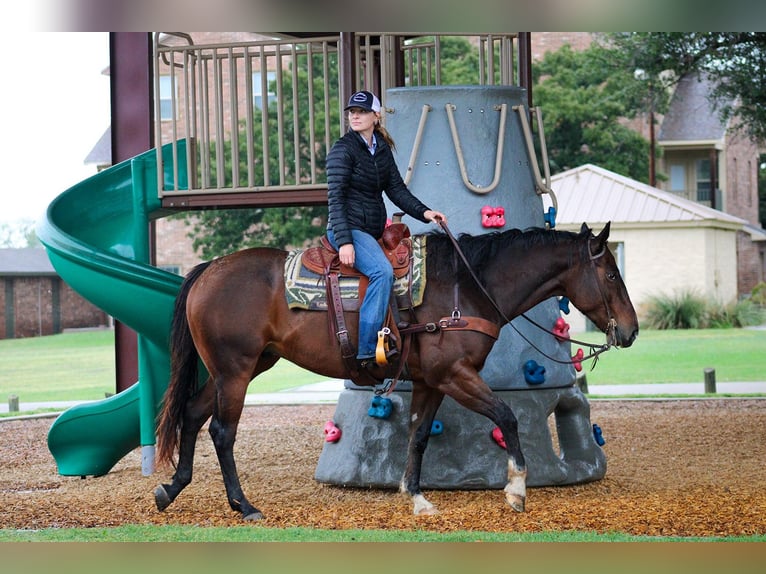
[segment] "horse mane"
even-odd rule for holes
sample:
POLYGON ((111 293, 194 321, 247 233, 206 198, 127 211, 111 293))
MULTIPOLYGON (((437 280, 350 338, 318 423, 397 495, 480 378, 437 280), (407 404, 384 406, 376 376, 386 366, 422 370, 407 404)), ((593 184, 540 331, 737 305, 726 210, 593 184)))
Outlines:
MULTIPOLYGON (((461 234, 457 237, 458 244, 476 275, 483 281, 486 266, 495 259, 498 253, 509 248, 528 250, 537 246, 556 244, 564 240, 571 241, 577 237, 577 233, 552 230, 536 227, 531 227, 524 230, 512 229, 477 235, 461 234)), ((439 277, 446 276, 455 277, 453 244, 445 233, 434 231, 427 234, 426 248, 427 258, 431 265, 429 271, 439 277)), ((468 272, 462 262, 458 266, 457 274, 459 279, 468 272)))

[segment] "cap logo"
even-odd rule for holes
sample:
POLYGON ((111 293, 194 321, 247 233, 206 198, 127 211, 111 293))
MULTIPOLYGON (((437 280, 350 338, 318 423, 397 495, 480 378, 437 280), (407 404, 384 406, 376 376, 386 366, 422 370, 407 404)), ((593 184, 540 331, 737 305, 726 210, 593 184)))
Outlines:
POLYGON ((366 103, 367 101, 367 95, 361 92, 357 92, 353 97, 353 101, 366 103))

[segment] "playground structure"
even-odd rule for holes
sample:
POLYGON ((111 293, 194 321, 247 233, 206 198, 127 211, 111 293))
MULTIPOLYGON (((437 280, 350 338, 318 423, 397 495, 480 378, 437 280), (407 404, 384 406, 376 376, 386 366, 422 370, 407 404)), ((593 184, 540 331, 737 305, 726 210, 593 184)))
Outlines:
MULTIPOLYGON (((397 36, 356 35, 210 47, 194 45, 191 39, 168 47, 155 35, 156 148, 119 164, 69 189, 52 203, 38 231, 56 270, 75 290, 138 333, 138 382, 107 400, 75 407, 62 414, 51 428, 47 442, 62 475, 103 475, 128 452, 141 445, 143 474, 152 473, 155 417, 169 377, 168 337, 173 303, 182 278, 152 267, 148 222, 174 211, 214 207, 321 204, 326 194, 315 149, 329 146, 342 129, 342 113, 331 126, 332 107, 354 88, 369 87, 383 96, 387 126, 398 140, 400 168, 416 195, 449 214, 454 231, 480 233, 504 228, 555 225, 555 204, 545 207, 539 193, 549 178, 541 179, 529 133, 529 92, 514 84, 514 34, 486 38, 487 54, 499 53, 497 63, 488 54, 483 87, 396 86, 403 74, 413 81, 415 67, 402 56, 406 45, 397 36), (276 119, 264 107, 253 112, 254 84, 244 81, 244 94, 236 93, 240 71, 282 56, 291 58, 289 66, 275 65, 279 85, 284 67, 293 73, 292 109, 297 115, 297 68, 302 56, 311 63, 306 69, 338 67, 337 83, 325 82, 324 94, 308 94, 323 107, 327 120, 324 134, 315 134, 312 120, 309 160, 299 156, 299 122, 284 123, 290 95, 281 93, 276 119), (272 155, 264 138, 263 155, 278 157, 278 176, 271 182, 269 172, 239 171, 241 147, 232 134, 250 134, 259 122, 265 135, 274 119, 281 137, 272 155), (182 122, 169 128, 161 123, 159 80, 162 71, 179 87, 169 102, 182 122), (233 154, 231 173, 225 173, 225 153, 233 154), (497 75, 504 86, 491 85, 497 75)), ((592 433, 587 402, 574 384, 574 367, 547 363, 525 340, 558 358, 569 357, 569 344, 519 322, 505 329, 481 375, 516 411, 529 468, 528 485, 563 484, 602 478, 606 460, 592 433), (543 379, 529 383, 523 366, 532 359, 545 366, 543 379), (554 414, 560 452, 555 451, 547 425, 554 414)), ((347 383, 333 421, 343 432, 338 441, 326 442, 315 475, 320 482, 357 485, 394 486, 402 473, 384 454, 406 437, 402 417, 408 410, 406 381, 390 397, 390 417, 368 416, 372 394, 347 383), (381 462, 373 469, 366 465, 371 458, 381 462)), ((498 487, 506 472, 503 452, 491 439, 492 429, 446 401, 439 414, 439 441, 454 440, 455 429, 472 448, 449 448, 460 456, 432 476, 424 474, 423 485, 430 488, 498 487), (494 464, 498 472, 478 474, 494 464)), ((559 303, 552 301, 529 314, 552 329, 560 315, 559 303)), ((254 147, 250 137, 242 149, 249 167, 254 147)), ((428 456, 444 456, 434 439, 428 456)), ((519 71, 529 58, 519 47, 519 71)), ((438 75, 417 80, 438 82, 438 75)), ((438 39, 429 47, 438 55, 438 39)))

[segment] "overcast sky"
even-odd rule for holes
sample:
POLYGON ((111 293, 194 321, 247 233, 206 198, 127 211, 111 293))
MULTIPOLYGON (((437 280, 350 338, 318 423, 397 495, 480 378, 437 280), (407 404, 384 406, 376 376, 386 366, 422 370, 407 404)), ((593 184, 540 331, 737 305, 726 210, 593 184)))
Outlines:
POLYGON ((3 85, 0 95, 0 109, 4 151, 0 154, 2 170, 0 189, 0 224, 26 220, 39 221, 51 200, 71 186, 95 173, 95 166, 85 166, 83 161, 110 124, 109 78, 102 73, 109 66, 108 33, 52 32, 27 32, 0 33, 0 51, 4 54, 3 85))

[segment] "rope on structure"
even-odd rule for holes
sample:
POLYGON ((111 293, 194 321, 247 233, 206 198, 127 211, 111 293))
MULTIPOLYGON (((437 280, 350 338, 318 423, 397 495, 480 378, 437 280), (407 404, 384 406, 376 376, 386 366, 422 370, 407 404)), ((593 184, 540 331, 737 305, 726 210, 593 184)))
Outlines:
POLYGON ((413 147, 407 168, 404 180, 404 184, 408 186, 413 174, 416 160, 419 152, 425 125, 428 114, 432 108, 429 104, 424 104, 422 108, 421 115, 418 126, 413 147))
POLYGON ((454 104, 447 103, 445 106, 461 175, 464 185, 470 190, 479 194, 484 194, 488 193, 496 188, 500 180, 505 132, 505 127, 507 111, 507 104, 504 103, 493 107, 496 111, 500 111, 500 122, 498 134, 498 139, 495 164, 494 179, 487 187, 473 184, 468 177, 466 170, 463 153, 455 122, 453 113, 456 108, 454 104))
POLYGON ((534 178, 536 191, 538 195, 546 194, 550 195, 554 210, 558 211, 558 205, 556 196, 550 186, 550 170, 545 139, 541 112, 539 107, 534 108, 536 112, 536 117, 538 124, 545 177, 545 181, 543 181, 535 152, 530 126, 525 106, 521 104, 517 106, 513 106, 514 111, 518 112, 534 178))

